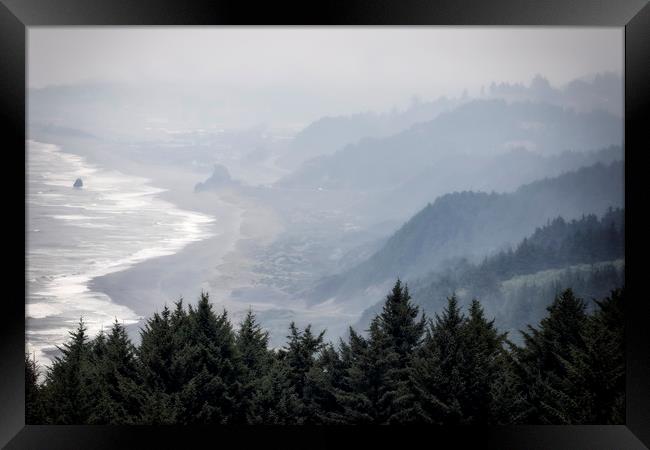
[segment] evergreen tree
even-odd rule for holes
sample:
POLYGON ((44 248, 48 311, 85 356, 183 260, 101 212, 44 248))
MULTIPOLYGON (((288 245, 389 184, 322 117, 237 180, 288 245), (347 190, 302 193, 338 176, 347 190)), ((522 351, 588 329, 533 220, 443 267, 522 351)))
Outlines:
MULTIPOLYGON (((350 328, 349 333, 348 343, 341 343, 340 349, 342 365, 344 369, 340 388, 335 393, 338 402, 342 408, 342 413, 335 417, 347 424, 373 424, 380 423, 379 410, 379 400, 384 380, 385 369, 382 365, 382 359, 373 354, 370 348, 368 340, 350 328)), ((371 328, 376 327, 378 322, 372 321, 371 328)))
POLYGON ((183 353, 184 349, 189 345, 191 337, 191 325, 189 316, 184 306, 182 297, 178 302, 175 302, 175 307, 170 319, 170 327, 172 335, 172 355, 170 387, 171 392, 179 393, 191 377, 187 363, 187 356, 183 353))
POLYGON ((311 424, 317 421, 316 416, 315 406, 311 398, 309 398, 305 389, 307 382, 307 376, 309 372, 315 364, 317 355, 324 346, 323 339, 325 331, 315 336, 311 331, 311 325, 308 325, 302 332, 298 329, 293 321, 290 325, 290 333, 287 337, 289 340, 283 352, 283 362, 287 365, 289 378, 291 385, 301 402, 300 413, 301 419, 303 423, 311 424))
POLYGON ((376 354, 383 358, 386 367, 379 407, 386 423, 400 423, 413 421, 416 417, 410 413, 409 406, 413 401, 411 382, 412 362, 413 355, 422 341, 426 324, 426 319, 424 315, 420 317, 419 307, 412 303, 407 286, 402 287, 402 282, 398 278, 391 292, 387 297, 381 314, 376 318, 377 326, 370 329, 370 347, 376 349, 376 354))
POLYGON ((255 316, 251 310, 249 310, 241 324, 236 337, 236 347, 240 356, 244 371, 244 377, 250 381, 260 378, 266 371, 272 357, 268 349, 268 345, 269 337, 268 332, 264 331, 256 320, 255 316))
POLYGON ((452 294, 441 316, 436 314, 435 321, 429 322, 429 327, 423 347, 414 363, 414 369, 412 377, 416 402, 414 407, 420 421, 438 424, 458 424, 463 422, 462 400, 466 397, 464 378, 462 371, 466 363, 464 354, 465 334, 464 328, 465 318, 461 313, 456 296, 452 294))
POLYGON ((420 344, 423 336, 426 320, 423 314, 418 321, 419 307, 412 303, 407 286, 402 287, 402 282, 398 278, 391 292, 386 298, 382 312, 376 319, 378 326, 375 331, 375 337, 380 338, 386 337, 385 346, 398 355, 401 365, 406 365, 410 355, 420 344))
POLYGON ((305 386, 304 397, 314 412, 312 419, 314 423, 323 424, 337 424, 344 423, 341 417, 343 409, 339 402, 337 394, 339 393, 342 387, 342 381, 345 371, 345 367, 337 351, 331 344, 327 344, 321 351, 312 367, 307 374, 305 386))
POLYGON ((87 361, 84 372, 84 376, 86 388, 86 392, 89 403, 89 412, 86 424, 106 424, 110 423, 110 412, 111 404, 106 383, 107 381, 103 374, 107 357, 107 338, 103 328, 95 338, 88 343, 88 350, 87 361))
POLYGON ((160 314, 154 313, 153 317, 148 319, 141 331, 141 342, 137 352, 139 364, 139 371, 143 386, 142 392, 143 400, 141 422, 149 424, 170 424, 175 422, 176 407, 175 402, 177 391, 177 383, 173 369, 174 365, 174 335, 172 327, 171 311, 166 305, 160 314))
POLYGON ((242 363, 242 373, 241 377, 242 391, 242 403, 241 407, 244 408, 247 421, 251 421, 254 414, 252 405, 255 391, 260 388, 261 381, 263 377, 270 369, 272 362, 272 355, 268 349, 268 332, 262 330, 260 325, 256 321, 255 316, 250 309, 241 324, 236 337, 235 345, 242 363))
POLYGON ((79 324, 75 331, 69 333, 70 337, 68 342, 64 343, 61 347, 57 347, 61 354, 55 358, 47 373, 43 391, 46 411, 49 423, 56 424, 81 424, 86 423, 90 412, 88 392, 88 382, 86 374, 89 348, 88 339, 86 333, 87 329, 81 318, 79 324))
POLYGON ((411 302, 408 290, 398 279, 380 313, 371 322, 367 338, 350 329, 348 340, 341 340, 338 347, 324 343, 324 332, 315 335, 309 325, 301 331, 291 322, 287 345, 278 351, 268 350, 268 338, 250 310, 235 333, 225 312, 215 315, 206 293, 186 311, 180 299, 173 312, 166 308, 149 318, 141 331, 141 345, 136 349, 117 320, 107 335, 102 331, 89 342, 83 320, 62 347, 39 387, 36 362, 25 354, 26 423, 77 424, 174 424, 209 423, 232 424, 390 424, 394 423, 473 424, 561 423, 572 424, 623 423, 625 403, 625 369, 623 352, 624 290, 615 290, 588 316, 585 303, 569 289, 558 294, 537 328, 530 326, 520 347, 507 341, 486 316, 478 300, 472 301, 466 318, 453 294, 441 314, 428 322, 411 302))
POLYGON ((136 357, 135 348, 130 341, 124 327, 116 320, 107 338, 100 335, 98 342, 93 342, 92 348, 91 365, 88 370, 89 378, 92 384, 93 396, 92 403, 94 407, 87 422, 95 424, 132 424, 139 423, 143 397, 136 357))
POLYGON ((29 353, 25 353, 25 424, 42 424, 44 419, 44 414, 41 396, 41 390, 38 383, 39 368, 34 357, 30 357, 29 353))
POLYGON ((183 376, 183 386, 179 396, 180 407, 179 416, 180 422, 186 424, 196 423, 217 424, 241 423, 245 421, 245 411, 240 407, 241 397, 241 363, 236 353, 234 332, 225 311, 219 315, 215 315, 207 293, 202 293, 196 308, 190 307, 185 324, 182 312, 176 317, 180 322, 178 332, 181 346, 178 350, 176 364, 183 376))
POLYGON ((345 382, 348 393, 339 395, 351 422, 390 423, 408 422, 414 418, 408 414, 409 409, 407 405, 413 401, 410 376, 412 356, 422 341, 426 320, 423 315, 419 320, 419 308, 412 303, 407 286, 403 286, 398 278, 391 292, 387 297, 381 313, 372 320, 369 330, 369 338, 366 340, 351 330, 349 344, 352 357, 345 382))
POLYGON ((495 386, 495 382, 503 368, 503 343, 505 339, 505 334, 499 334, 494 325, 494 320, 488 321, 479 302, 474 298, 469 309, 469 315, 464 325, 463 336, 463 353, 461 374, 464 386, 464 390, 460 400, 464 423, 477 424, 484 424, 496 422, 491 416, 491 412, 494 408, 492 404, 492 391, 495 386))
POLYGON ((573 423, 570 411, 577 409, 573 392, 568 391, 564 381, 568 374, 566 362, 571 360, 573 352, 584 350, 584 343, 582 335, 586 321, 585 304, 581 299, 575 297, 571 289, 567 289, 555 298, 554 302, 547 308, 549 315, 542 320, 538 330, 529 325, 529 332, 522 332, 524 339, 524 347, 513 347, 515 359, 514 372, 518 381, 518 387, 525 400, 526 410, 521 413, 522 420, 528 423, 557 424, 568 424, 573 423))
POLYGON ((156 313, 146 321, 144 328, 140 331, 141 339, 137 354, 141 365, 141 373, 144 385, 151 390, 158 390, 167 393, 173 392, 174 385, 173 374, 171 370, 174 352, 173 338, 173 334, 171 326, 171 311, 165 306, 161 314, 156 313))
MULTIPOLYGON (((510 351, 504 350, 496 359, 496 364, 501 368, 496 372, 490 395, 490 402, 489 421, 492 424, 507 425, 525 423, 525 415, 529 409, 529 405, 521 392, 519 380, 515 374, 515 362, 510 351)), ((510 341, 506 340, 508 348, 515 347, 510 341)))
POLYGON ((598 310, 589 317, 583 331, 584 346, 574 346, 570 359, 564 360, 568 373, 566 384, 566 391, 571 393, 575 406, 571 412, 571 422, 585 424, 622 424, 625 420, 625 370, 624 347, 624 291, 619 289, 612 292, 610 296, 601 301, 597 301, 598 310))
POLYGON ((284 351, 274 355, 267 371, 259 381, 258 388, 254 391, 248 418, 248 423, 253 424, 282 425, 297 425, 302 423, 302 403, 295 390, 290 379, 290 370, 284 359, 284 351))

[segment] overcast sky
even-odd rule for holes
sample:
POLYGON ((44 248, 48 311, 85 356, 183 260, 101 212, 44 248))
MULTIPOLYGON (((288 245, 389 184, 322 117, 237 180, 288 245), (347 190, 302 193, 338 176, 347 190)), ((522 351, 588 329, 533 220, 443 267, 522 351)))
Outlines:
POLYGON ((237 92, 286 92, 293 89, 308 97, 300 100, 340 105, 341 111, 382 110, 405 103, 413 94, 429 100, 443 94, 457 96, 467 87, 470 94, 478 94, 481 85, 502 81, 528 83, 537 74, 542 74, 556 87, 576 78, 604 71, 621 73, 623 65, 623 28, 545 28, 373 27, 289 27, 285 28, 259 27, 234 28, 226 27, 159 27, 155 28, 127 27, 30 27, 28 33, 28 83, 30 87, 88 82, 130 82, 134 83, 175 82, 183 84, 208 84, 237 92))

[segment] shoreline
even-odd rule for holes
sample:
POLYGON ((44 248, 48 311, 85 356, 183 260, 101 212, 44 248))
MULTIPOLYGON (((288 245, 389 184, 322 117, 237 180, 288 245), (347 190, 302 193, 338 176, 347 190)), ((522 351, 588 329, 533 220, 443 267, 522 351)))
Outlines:
POLYGON ((264 273, 257 273, 258 251, 273 241, 285 228, 284 221, 274 209, 261 200, 236 189, 227 189, 194 193, 195 182, 205 179, 198 173, 188 168, 131 164, 126 171, 116 165, 121 158, 104 153, 110 148, 92 145, 81 148, 78 143, 69 143, 59 139, 50 139, 46 142, 60 146, 63 151, 84 157, 88 162, 104 169, 117 170, 127 175, 146 178, 149 186, 164 189, 155 196, 185 211, 210 215, 215 219, 206 230, 213 236, 189 243, 173 254, 154 257, 137 263, 125 269, 93 278, 86 283, 89 290, 107 295, 114 304, 129 307, 139 318, 138 322, 124 325, 135 343, 141 338, 138 332, 144 320, 161 311, 165 304, 171 309, 182 296, 185 305, 196 303, 202 290, 208 292, 216 313, 225 308, 234 326, 251 307, 278 342, 283 341, 290 320, 318 325, 335 316, 350 319, 343 311, 333 311, 328 307, 311 309, 263 282, 264 273))
MULTIPOLYGON (((122 173, 126 176, 145 178, 147 187, 161 190, 152 196, 162 202, 160 208, 169 208, 184 213, 209 215, 213 220, 205 226, 206 235, 194 240, 191 235, 192 230, 177 230, 159 238, 163 240, 170 239, 183 243, 174 252, 146 257, 116 271, 98 274, 82 281, 88 293, 103 294, 112 305, 124 307, 130 311, 130 316, 119 317, 119 310, 108 312, 108 316, 116 315, 116 320, 125 322, 131 336, 132 330, 142 324, 142 319, 149 317, 166 303, 170 306, 182 295, 193 303, 202 290, 214 290, 204 282, 214 277, 213 269, 223 263, 223 258, 235 249, 241 237, 241 224, 245 209, 239 205, 214 197, 205 202, 208 208, 199 208, 196 201, 182 202, 177 201, 183 194, 174 195, 173 188, 163 177, 156 177, 149 173, 122 173)), ((63 153, 82 157, 90 166, 103 171, 117 170, 110 165, 87 155, 82 155, 59 140, 45 140, 31 137, 26 142, 35 141, 55 146, 63 153)), ((157 239, 141 248, 131 250, 132 256, 143 252, 163 242, 157 239)), ((49 347, 62 344, 57 339, 43 347, 39 342, 38 351, 47 357, 49 347)), ((47 322, 47 316, 33 318, 26 313, 26 323, 32 320, 47 322)), ((26 345, 33 341, 26 336, 26 345)), ((26 300, 26 310, 30 304, 26 300)), ((102 328, 108 324, 105 320, 102 328)))
MULTIPOLYGON (((182 297, 186 303, 195 303, 202 291, 225 293, 220 289, 216 289, 212 280, 218 277, 217 267, 234 251, 241 237, 241 223, 245 210, 236 205, 223 203, 219 214, 211 213, 215 219, 208 230, 212 236, 187 244, 174 254, 156 257, 143 261, 124 270, 94 278, 88 282, 88 288, 93 291, 104 293, 115 303, 129 307, 141 318, 138 325, 155 312, 161 311, 165 304, 172 309, 175 302, 182 297)), ((175 202, 160 193, 159 197, 181 209, 198 212, 196 208, 189 208, 185 205, 175 202)))
MULTIPOLYGON (((126 327, 133 338, 140 338, 135 331, 155 312, 160 312, 165 305, 172 310, 175 304, 182 296, 184 304, 195 304, 202 291, 208 292, 216 312, 226 309, 231 318, 238 318, 254 303, 259 306, 264 303, 269 307, 275 306, 263 301, 259 302, 243 301, 232 295, 234 291, 255 283, 259 276, 254 269, 255 262, 250 253, 251 249, 273 239, 282 227, 273 212, 253 204, 254 200, 243 197, 234 192, 211 192, 202 194, 191 202, 203 203, 200 213, 210 214, 216 219, 210 226, 211 237, 190 243, 174 254, 154 258, 139 263, 125 270, 94 278, 88 284, 89 289, 106 294, 117 304, 128 306, 142 318, 138 323, 126 327)), ((165 191, 159 196, 180 208, 192 211, 198 211, 195 205, 176 201, 173 192, 165 191)))

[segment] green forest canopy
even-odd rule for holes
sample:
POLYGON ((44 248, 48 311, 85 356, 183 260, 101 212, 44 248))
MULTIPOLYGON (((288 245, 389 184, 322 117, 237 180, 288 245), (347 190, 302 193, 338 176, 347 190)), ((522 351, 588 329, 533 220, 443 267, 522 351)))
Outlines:
POLYGON ((308 326, 302 330, 291 322, 285 347, 268 349, 268 335, 258 324, 251 310, 235 331, 225 311, 215 314, 206 292, 195 305, 185 306, 182 300, 147 319, 138 348, 131 343, 123 326, 116 321, 110 330, 89 338, 82 320, 51 366, 46 368, 43 383, 37 383, 39 369, 29 354, 25 357, 27 424, 392 424, 413 423, 442 424, 617 424, 624 422, 625 396, 623 337, 624 289, 615 290, 588 313, 585 302, 568 289, 556 296, 540 323, 523 331, 523 345, 513 345, 485 314, 477 299, 463 313, 455 296, 451 296, 441 313, 427 318, 411 300, 408 287, 398 280, 364 335, 350 328, 349 335, 335 346, 324 341, 324 332, 316 333, 308 326))

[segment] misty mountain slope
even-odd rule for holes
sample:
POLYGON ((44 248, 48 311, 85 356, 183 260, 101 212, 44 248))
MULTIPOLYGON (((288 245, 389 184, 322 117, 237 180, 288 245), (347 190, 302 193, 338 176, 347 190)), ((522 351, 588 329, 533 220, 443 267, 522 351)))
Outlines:
POLYGON ((321 278, 346 271, 358 265, 374 254, 396 230, 430 201, 448 192, 469 190, 511 192, 523 184, 548 176, 552 176, 600 161, 606 163, 622 159, 623 151, 619 146, 590 152, 568 152, 547 156, 521 149, 494 156, 478 156, 471 158, 453 155, 393 190, 367 192, 336 190, 297 189, 273 187, 261 187, 249 192, 262 203, 270 205, 287 219, 285 232, 258 256, 259 270, 270 276, 263 277, 267 282, 288 291, 292 296, 312 286, 321 278), (282 276, 282 272, 291 273, 290 280, 282 276))
POLYGON ((491 83, 487 94, 491 97, 500 98, 510 101, 539 101, 573 108, 580 111, 589 111, 595 109, 605 110, 622 117, 623 109, 623 82, 622 77, 618 74, 610 72, 604 72, 582 77, 571 81, 564 86, 558 88, 551 86, 548 80, 540 75, 535 76, 528 87, 518 83, 491 83))
MULTIPOLYGON (((609 290, 623 286, 624 250, 624 209, 611 209, 600 218, 595 215, 584 216, 577 220, 567 221, 559 217, 538 228, 515 247, 487 257, 479 264, 471 264, 466 260, 462 260, 444 269, 410 281, 409 286, 415 302, 420 304, 427 315, 439 313, 446 304, 447 297, 456 294, 462 304, 469 304, 473 298, 479 299, 489 315, 495 317, 502 328, 512 330, 538 320, 544 313, 544 309, 558 292, 568 287, 587 300, 607 295, 609 290)), ((366 328, 370 318, 380 307, 381 301, 366 310, 357 324, 366 328)))
POLYGON ((298 133, 291 142, 287 151, 277 162, 286 167, 296 168, 300 163, 317 156, 331 154, 365 137, 385 137, 399 132, 416 123, 432 120, 441 113, 460 105, 466 99, 449 99, 444 96, 434 101, 428 102, 413 100, 409 107, 403 111, 393 111, 386 113, 361 113, 345 116, 324 117, 310 124, 298 133))
POLYGON ((354 205, 355 211, 362 215, 383 220, 395 219, 402 220, 413 215, 431 199, 449 192, 469 190, 473 191, 500 192, 509 192, 526 183, 546 177, 558 176, 563 173, 598 163, 608 164, 623 158, 623 151, 621 147, 614 146, 595 151, 566 151, 559 154, 546 156, 536 152, 523 149, 513 150, 493 156, 483 155, 450 155, 432 166, 422 169, 410 179, 393 189, 376 193, 360 203, 354 205))
POLYGON ((525 148, 545 154, 552 154, 567 150, 592 150, 622 143, 623 122, 619 116, 602 111, 580 112, 548 104, 526 102, 508 103, 502 100, 475 100, 444 113, 429 122, 419 123, 400 133, 384 138, 366 138, 328 156, 323 156, 307 161, 297 170, 278 181, 278 185, 290 187, 381 189, 395 187, 413 177, 420 169, 433 166, 443 158, 453 154, 479 155, 501 153, 513 148, 525 148))
POLYGON ((619 161, 608 165, 598 164, 552 178, 544 179, 522 186, 514 192, 503 194, 476 192, 456 192, 439 197, 415 215, 390 237, 384 246, 367 260, 347 272, 325 278, 304 295, 312 301, 317 302, 333 298, 344 301, 361 293, 368 288, 399 276, 403 278, 412 278, 440 268, 446 263, 460 257, 478 258, 518 241, 533 232, 536 227, 559 215, 571 219, 590 213, 602 214, 607 208, 623 206, 624 198, 623 164, 619 161))

